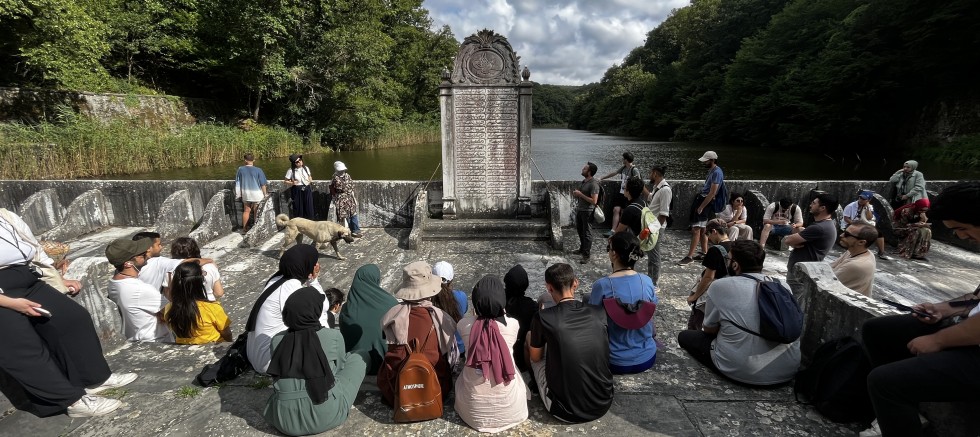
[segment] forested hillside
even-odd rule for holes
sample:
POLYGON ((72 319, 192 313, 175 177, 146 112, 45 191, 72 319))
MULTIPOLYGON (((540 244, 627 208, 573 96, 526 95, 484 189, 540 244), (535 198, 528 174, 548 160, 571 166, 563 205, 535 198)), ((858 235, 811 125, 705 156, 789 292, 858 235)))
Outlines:
POLYGON ((231 107, 239 117, 285 127, 305 134, 318 133, 329 144, 342 144, 383 134, 389 124, 432 123, 438 119, 437 88, 442 68, 450 66, 459 44, 448 27, 431 32, 431 19, 421 0, 339 0, 326 2, 239 0, 15 0, 0 2, 0 86, 130 93, 159 93, 216 99, 231 107))
POLYGON ((969 108, 980 108, 980 88, 976 79, 980 66, 980 31, 980 2, 973 0, 926 1, 916 0, 693 0, 691 5, 676 10, 661 25, 650 31, 644 45, 633 50, 620 65, 615 65, 575 103, 570 124, 573 128, 663 139, 693 139, 776 146, 802 146, 840 149, 857 146, 867 151, 891 147, 942 135, 948 139, 980 132, 980 113, 969 108), (925 132, 946 121, 957 125, 951 132, 925 132), (959 114, 973 114, 969 121, 959 114))

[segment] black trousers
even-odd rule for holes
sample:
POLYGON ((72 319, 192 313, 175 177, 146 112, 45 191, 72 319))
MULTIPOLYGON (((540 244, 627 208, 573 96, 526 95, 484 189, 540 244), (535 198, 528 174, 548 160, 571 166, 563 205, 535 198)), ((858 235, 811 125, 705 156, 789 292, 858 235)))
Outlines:
POLYGON ((934 353, 913 355, 907 349, 907 343, 917 337, 934 333, 943 328, 937 324, 930 325, 920 322, 910 315, 894 315, 870 319, 862 326, 862 339, 873 367, 867 381, 869 393, 883 436, 917 436, 922 434, 922 427, 918 414, 920 402, 975 401, 980 390, 980 348, 976 345, 949 349, 934 353))
POLYGON ((699 362, 713 371, 720 374, 716 366, 713 362, 710 354, 712 342, 715 337, 700 330, 690 330, 679 331, 677 340, 680 347, 686 351, 699 362))
POLYGON ((102 348, 90 315, 81 305, 38 279, 27 267, 14 267, 0 270, 0 286, 8 298, 27 298, 52 313, 52 317, 30 317, 6 308, 0 309, 0 388, 16 407, 41 417, 59 414, 84 395, 84 388, 100 384, 109 378, 111 372, 102 352, 102 348))
POLYGON ((576 228, 580 241, 580 249, 583 257, 588 258, 591 254, 593 240, 592 223, 592 210, 587 211, 577 211, 576 216, 576 228))

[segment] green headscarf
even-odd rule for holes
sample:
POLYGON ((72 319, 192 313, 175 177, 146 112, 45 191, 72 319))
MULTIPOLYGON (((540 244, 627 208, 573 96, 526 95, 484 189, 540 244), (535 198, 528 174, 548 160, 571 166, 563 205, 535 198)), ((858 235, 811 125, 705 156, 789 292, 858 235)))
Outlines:
POLYGON ((380 286, 380 270, 378 266, 373 264, 368 264, 359 268, 355 273, 346 302, 339 315, 340 329, 345 341, 347 351, 361 350, 369 352, 368 374, 376 374, 387 351, 387 344, 383 336, 381 325, 381 318, 388 310, 397 304, 397 300, 389 293, 380 286))

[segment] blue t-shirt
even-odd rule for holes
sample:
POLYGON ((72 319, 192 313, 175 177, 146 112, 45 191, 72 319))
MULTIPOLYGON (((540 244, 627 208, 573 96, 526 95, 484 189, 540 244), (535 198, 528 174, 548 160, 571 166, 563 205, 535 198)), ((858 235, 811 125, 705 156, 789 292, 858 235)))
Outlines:
POLYGON ((716 165, 709 173, 702 189, 701 194, 705 196, 709 193, 712 184, 719 184, 719 193, 724 180, 724 176, 721 167, 716 165))
MULTIPOLYGON (((466 293, 460 290, 454 290, 453 293, 456 300, 458 304, 459 311, 461 316, 465 315, 468 309, 467 297, 466 293)), ((465 352, 465 347, 462 338, 458 332, 456 332, 456 339, 460 355, 465 352)))
POLYGON ((258 202, 265 198, 261 187, 267 185, 267 180, 263 171, 259 167, 247 166, 240 166, 236 174, 235 185, 236 196, 240 197, 246 202, 258 202))
MULTIPOLYGON (((610 364, 617 366, 631 366, 645 363, 649 361, 656 355, 657 347, 654 338, 654 331, 653 320, 643 327, 635 330, 627 330, 617 325, 609 318, 607 327, 610 346, 610 364)), ((650 277, 644 274, 637 273, 636 275, 617 277, 605 277, 597 280, 593 285, 589 304, 602 306, 602 299, 610 297, 618 298, 625 303, 632 303, 642 300, 657 303, 656 288, 650 277)))

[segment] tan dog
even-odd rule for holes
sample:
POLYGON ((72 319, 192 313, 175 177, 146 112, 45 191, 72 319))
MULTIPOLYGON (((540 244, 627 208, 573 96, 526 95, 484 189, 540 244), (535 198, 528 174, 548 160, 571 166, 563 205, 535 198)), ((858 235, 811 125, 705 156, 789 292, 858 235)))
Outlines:
POLYGON ((301 242, 303 234, 313 240, 315 246, 321 245, 325 248, 327 243, 331 244, 335 252, 337 259, 343 260, 347 258, 340 255, 337 242, 342 239, 349 244, 354 241, 350 229, 332 221, 314 221, 303 218, 295 218, 291 219, 285 214, 279 214, 276 218, 277 225, 285 227, 286 235, 280 254, 281 257, 286 248, 294 241, 297 245, 301 242))

